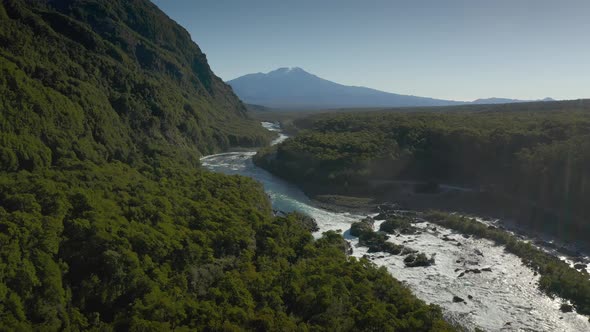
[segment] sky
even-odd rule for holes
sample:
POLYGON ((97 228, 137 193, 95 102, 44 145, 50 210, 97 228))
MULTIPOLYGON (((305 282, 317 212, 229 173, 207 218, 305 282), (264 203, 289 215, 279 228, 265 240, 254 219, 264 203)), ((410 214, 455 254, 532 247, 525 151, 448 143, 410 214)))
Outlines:
POLYGON ((225 81, 250 73, 266 72, 282 67, 299 67, 320 77, 342 84, 369 87, 389 92, 456 100, 468 100, 491 97, 538 99, 549 97, 556 99, 590 98, 590 0, 405 0, 167 0, 152 0, 156 5, 187 30, 206 55, 213 71, 225 81))

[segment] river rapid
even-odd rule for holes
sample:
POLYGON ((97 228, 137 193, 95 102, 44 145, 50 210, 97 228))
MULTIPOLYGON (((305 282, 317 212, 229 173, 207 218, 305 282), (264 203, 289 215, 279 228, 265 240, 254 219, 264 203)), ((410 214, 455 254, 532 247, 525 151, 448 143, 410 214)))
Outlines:
MULTIPOLYGON (((367 248, 358 246, 358 240, 347 233, 352 223, 367 216, 332 212, 316 207, 310 199, 295 186, 254 165, 251 158, 256 152, 230 152, 202 157, 201 162, 204 167, 215 172, 248 176, 261 182, 270 198, 274 209, 284 211, 299 211, 315 218, 320 229, 314 236, 320 237, 322 232, 338 229, 353 246, 353 256, 360 257, 367 255, 375 264, 386 267, 395 278, 405 283, 421 300, 441 306, 447 318, 473 330, 478 327, 488 331, 590 331, 589 319, 576 313, 563 313, 559 310, 562 300, 549 298, 537 288, 538 276, 529 268, 523 265, 518 257, 504 251, 503 247, 484 239, 466 238, 457 232, 424 222, 414 225, 423 229, 421 234, 392 237, 392 241, 430 255, 435 255, 436 262, 433 266, 408 268, 404 266, 403 257, 384 253, 367 253, 367 248), (469 273, 459 277, 462 270, 491 267, 491 272, 469 273), (466 302, 454 303, 453 296, 462 297, 466 302), (442 240, 446 236, 457 241, 442 240)), ((287 138, 274 123, 263 123, 264 128, 279 132, 279 137, 272 143, 277 144, 287 138)), ((374 227, 378 229, 380 222, 376 222, 374 227)))

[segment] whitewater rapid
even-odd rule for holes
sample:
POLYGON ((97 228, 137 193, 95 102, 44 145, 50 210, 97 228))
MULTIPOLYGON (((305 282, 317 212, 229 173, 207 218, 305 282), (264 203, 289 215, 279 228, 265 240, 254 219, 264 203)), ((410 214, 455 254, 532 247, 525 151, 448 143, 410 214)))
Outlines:
MULTIPOLYGON (((381 253, 367 253, 367 249, 358 246, 358 240, 347 233, 352 223, 367 216, 348 213, 336 213, 315 207, 310 199, 295 186, 254 165, 251 158, 256 152, 231 152, 203 157, 201 164, 211 171, 252 177, 262 183, 271 200, 274 209, 284 211, 300 211, 316 219, 320 230, 313 235, 319 237, 321 233, 330 230, 338 230, 354 246, 353 256, 360 257, 367 255, 375 264, 386 267, 395 278, 406 283, 419 298, 442 307, 447 318, 472 330, 478 327, 488 331, 590 331, 589 319, 576 313, 563 313, 559 310, 562 300, 552 299, 537 289, 539 277, 529 268, 523 265, 518 257, 504 251, 503 247, 484 239, 466 238, 451 230, 427 223, 416 223, 422 231, 419 235, 401 235, 390 240, 396 243, 402 244, 430 255, 435 255, 436 263, 429 267, 405 268, 403 257, 381 253), (470 273, 458 277, 463 270, 490 267, 492 272, 470 273), (453 295, 465 299, 465 303, 453 303, 453 295), (445 235, 455 241, 442 240, 445 235)), ((266 129, 281 132, 279 126, 271 123, 262 123, 266 129)), ((281 133, 274 143, 279 143, 288 137, 281 133)), ((378 221, 375 228, 379 227, 378 221)))

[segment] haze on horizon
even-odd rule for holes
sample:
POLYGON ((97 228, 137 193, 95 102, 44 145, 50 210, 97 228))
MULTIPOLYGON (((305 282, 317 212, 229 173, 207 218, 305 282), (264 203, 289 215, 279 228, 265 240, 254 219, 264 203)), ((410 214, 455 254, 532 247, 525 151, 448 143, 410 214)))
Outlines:
POLYGON ((241 1, 221 0, 177 1, 151 0, 172 18, 186 28, 205 53, 214 72, 226 81, 249 73, 266 72, 282 67, 300 67, 316 75, 345 85, 364 86, 389 92, 456 100, 473 100, 479 98, 498 97, 520 99, 574 99, 590 97, 590 44, 587 37, 590 32, 590 1, 585 0, 459 1, 397 1, 377 0, 365 2, 351 0, 301 1, 293 2, 265 0, 241 1))

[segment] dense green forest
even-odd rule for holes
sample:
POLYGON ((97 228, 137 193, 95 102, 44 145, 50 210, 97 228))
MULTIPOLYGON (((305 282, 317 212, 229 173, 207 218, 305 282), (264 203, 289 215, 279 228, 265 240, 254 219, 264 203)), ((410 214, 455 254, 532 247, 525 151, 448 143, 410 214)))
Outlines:
POLYGON ((446 331, 455 329, 443 320, 441 310, 416 299, 407 288, 367 260, 346 257, 343 237, 329 232, 316 242, 311 235, 310 219, 296 214, 274 218, 262 186, 249 178, 210 173, 198 167, 200 155, 234 147, 265 145, 272 136, 247 116, 247 112, 230 88, 211 72, 205 57, 186 32, 146 0, 93 0, 47 1, 2 0, 0 10, 0 331, 44 331, 289 330, 446 331))
POLYGON ((264 150, 255 159, 256 163, 283 177, 298 183, 311 194, 375 195, 375 183, 400 180, 414 180, 432 184, 430 189, 436 190, 436 183, 458 185, 473 188, 475 192, 486 193, 486 200, 502 203, 518 221, 538 230, 552 233, 564 238, 588 241, 586 235, 590 230, 590 208, 586 200, 590 192, 590 102, 585 100, 576 101, 543 103, 529 103, 509 105, 458 107, 457 111, 404 113, 389 112, 331 113, 296 119, 292 122, 300 131, 298 135, 275 147, 264 150))
POLYGON ((249 146, 260 145, 268 141, 269 137, 255 122, 247 118, 245 107, 226 84, 212 73, 203 54, 186 31, 169 19, 152 4, 144 1, 16 1, 6 0, 0 10, 0 71, 0 92, 2 96, 3 115, 0 127, 2 145, 5 149, 0 153, 3 168, 15 170, 19 166, 31 170, 38 166, 55 165, 66 159, 115 160, 134 163, 141 158, 151 164, 158 163, 158 155, 180 154, 179 159, 185 160, 195 156, 194 149, 204 154, 226 149, 233 145, 249 146))
POLYGON ((196 170, 162 168, 160 174, 138 170, 121 163, 99 165, 80 162, 67 169, 49 169, 32 173, 25 171, 3 175, 0 179, 0 312, 1 330, 112 330, 155 331, 196 329, 201 330, 331 330, 392 330, 401 331, 452 330, 443 320, 440 309, 417 300, 407 288, 392 278, 384 268, 379 269, 367 260, 358 261, 345 255, 343 237, 333 232, 315 242, 308 228, 296 215, 272 218, 269 204, 260 185, 244 177, 219 175, 196 170))

